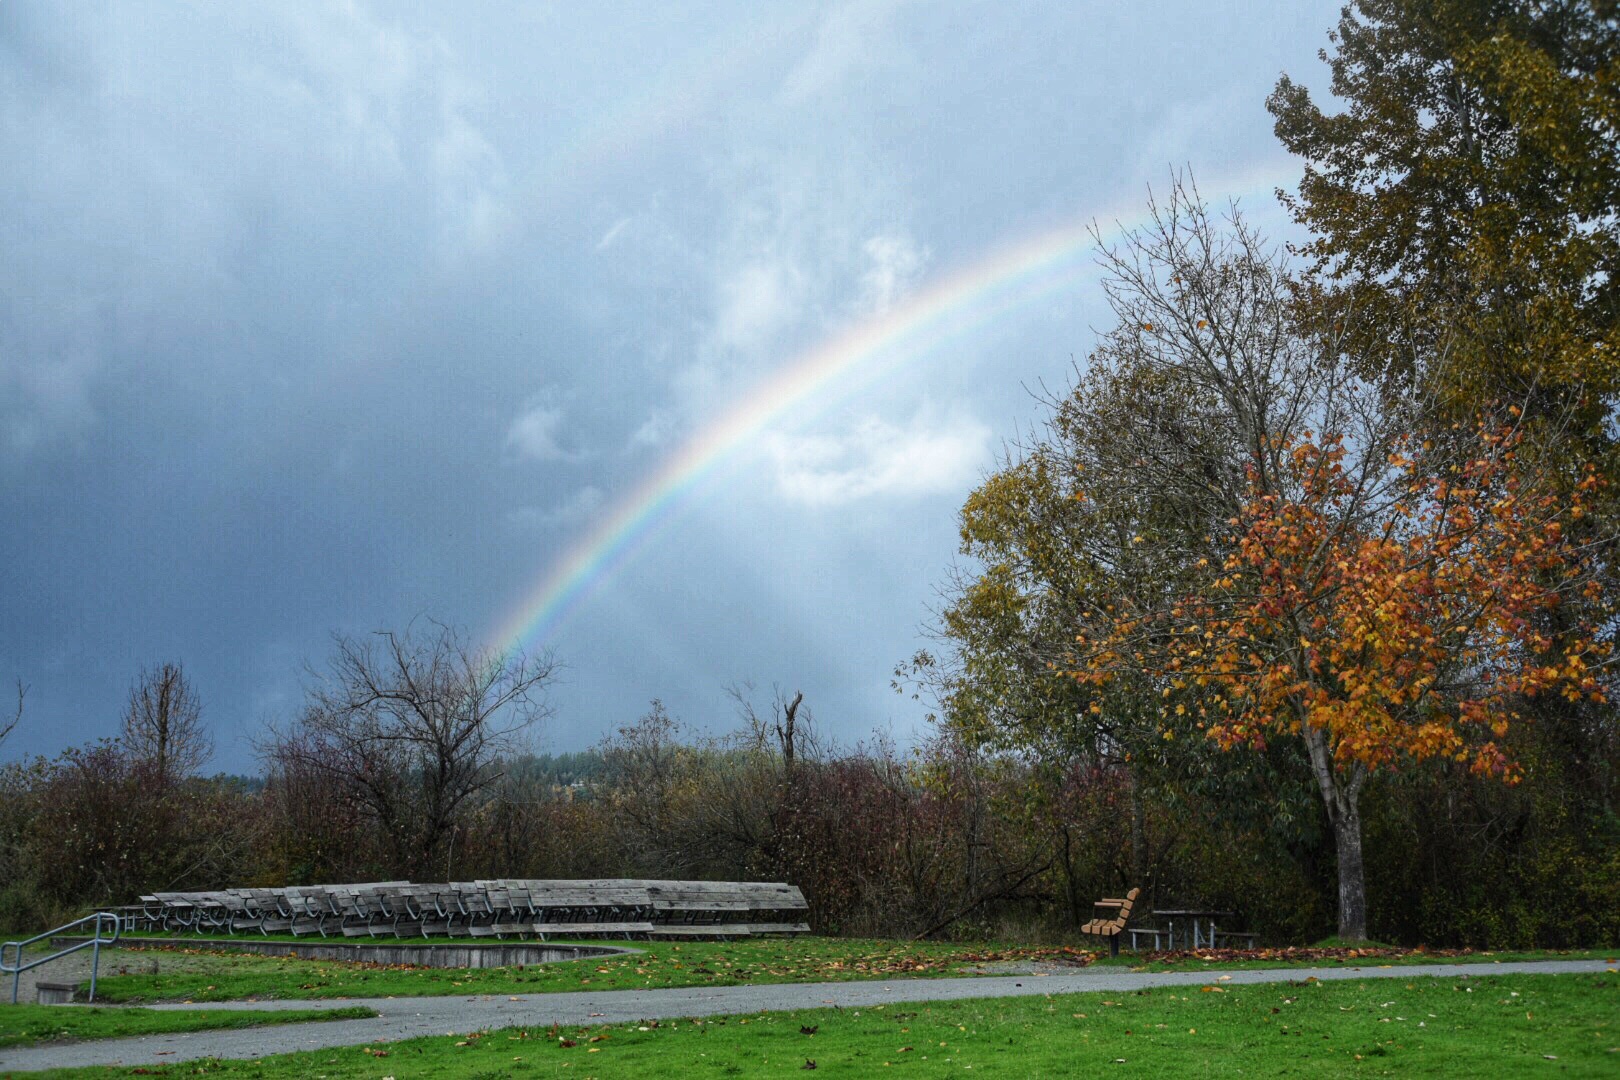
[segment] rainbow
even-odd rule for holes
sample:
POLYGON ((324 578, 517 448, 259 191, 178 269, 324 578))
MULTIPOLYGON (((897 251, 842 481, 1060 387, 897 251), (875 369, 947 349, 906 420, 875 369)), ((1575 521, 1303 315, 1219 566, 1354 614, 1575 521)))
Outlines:
MULTIPOLYGON (((751 442, 776 419, 849 380, 863 386, 1073 282, 1092 268, 1093 216, 1009 245, 928 285, 895 307, 848 327, 785 364, 683 444, 555 560, 487 639, 498 649, 544 644, 578 605, 632 557, 688 494, 701 485, 731 453, 751 442)), ((1235 194, 1270 193, 1293 177, 1273 168, 1222 188, 1235 194)), ((1128 218, 1115 218, 1115 231, 1123 233, 1146 222, 1140 210, 1128 218)))

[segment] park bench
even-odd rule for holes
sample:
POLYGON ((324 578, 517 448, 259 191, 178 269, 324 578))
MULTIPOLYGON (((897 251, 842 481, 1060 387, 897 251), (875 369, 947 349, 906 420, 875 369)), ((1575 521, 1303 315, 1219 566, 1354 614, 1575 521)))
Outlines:
POLYGON ((651 926, 650 936, 656 938, 687 938, 698 939, 711 937, 728 938, 751 937, 753 933, 750 924, 734 923, 706 922, 702 923, 659 924, 651 926))
POLYGON ((1115 912, 1112 918, 1095 918, 1082 926, 1079 930, 1084 934, 1106 938, 1109 944, 1110 956, 1118 956, 1119 948, 1119 936, 1124 931, 1136 899, 1140 892, 1140 888, 1133 888, 1121 899, 1106 898, 1095 903, 1094 907, 1115 912))
POLYGON ((539 940, 546 941, 549 935, 578 936, 604 936, 610 934, 623 934, 627 939, 636 934, 652 934, 656 927, 650 922, 606 922, 586 921, 582 922, 540 922, 531 924, 530 929, 539 940))
POLYGON ((1144 938, 1150 939, 1155 950, 1162 949, 1164 940, 1168 932, 1162 929, 1147 927, 1128 927, 1124 932, 1130 936, 1132 950, 1140 950, 1140 941, 1144 938))
POLYGON ((191 927, 194 914, 192 905, 177 893, 160 893, 153 894, 152 900, 161 906, 161 927, 166 932, 173 932, 179 929, 187 929, 191 927))
POLYGON ((274 898, 267 896, 268 890, 227 890, 217 895, 219 906, 226 914, 227 924, 232 932, 251 930, 267 934, 266 923, 279 921, 279 903, 274 898))
POLYGON ((144 904, 118 905, 109 909, 117 915, 120 921, 121 932, 128 933, 151 929, 154 925, 148 915, 144 904))
POLYGON ((470 882, 453 883, 454 894, 461 913, 458 926, 461 932, 469 936, 483 936, 479 934, 493 921, 493 912, 486 892, 470 882))
POLYGON ((749 903, 751 920, 748 928, 753 935, 788 934, 806 934, 810 930, 805 918, 808 912, 808 905, 799 887, 781 883, 751 883, 740 883, 738 887, 749 903))
POLYGON ((244 905, 250 916, 258 919, 257 929, 264 935, 289 932, 293 924, 290 911, 284 906, 283 899, 276 890, 264 889, 247 890, 244 905))
POLYGON ((701 924, 708 926, 725 923, 746 922, 753 910, 747 897, 733 883, 715 883, 676 881, 652 883, 648 888, 653 918, 662 925, 679 924, 701 924))
POLYGON ((283 894, 285 906, 291 913, 291 932, 296 936, 312 933, 318 933, 325 938, 328 923, 332 921, 335 913, 332 906, 332 900, 326 889, 317 887, 289 887, 279 891, 283 894))

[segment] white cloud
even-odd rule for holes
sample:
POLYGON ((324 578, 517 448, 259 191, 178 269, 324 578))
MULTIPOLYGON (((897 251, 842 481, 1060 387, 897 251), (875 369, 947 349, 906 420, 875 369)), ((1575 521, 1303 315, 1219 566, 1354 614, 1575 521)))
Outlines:
POLYGON ((573 460, 580 455, 564 448, 559 440, 559 429, 563 420, 563 410, 545 398, 530 404, 509 426, 505 446, 519 459, 543 461, 573 460))
POLYGON ((862 306, 865 311, 880 313, 889 309, 895 301, 915 284, 928 260, 928 251, 919 248, 908 236, 891 234, 872 237, 864 244, 863 249, 870 265, 862 277, 862 306))
POLYGON ((865 1, 842 5, 829 12, 820 25, 814 45, 783 81, 779 97, 786 104, 802 104, 836 92, 853 74, 863 69, 880 65, 893 57, 896 47, 890 24, 893 13, 900 5, 892 2, 874 3, 865 1))
POLYGON ((499 153, 481 130, 468 117, 463 92, 447 89, 440 105, 441 126, 432 149, 441 218, 452 241, 459 239, 475 250, 486 249, 505 234, 507 209, 504 200, 509 181, 499 153))
POLYGON ((907 497, 967 491, 989 458, 990 429, 970 417, 937 418, 925 409, 903 428, 874 417, 865 418, 841 435, 775 435, 767 441, 767 450, 773 461, 778 492, 786 498, 811 505, 834 505, 876 496, 907 497))
POLYGON ((437 34, 416 32, 355 2, 291 7, 270 22, 285 19, 295 34, 296 50, 242 72, 244 78, 274 88, 284 114, 276 118, 303 137, 314 131, 332 160, 348 171, 361 164, 396 179, 413 173, 429 179, 441 236, 450 251, 487 248, 506 232, 508 177, 503 158, 475 118, 488 99, 449 44, 437 34))
POLYGON ((524 529, 543 530, 573 526, 593 515, 603 504, 605 497, 601 489, 588 485, 570 495, 561 502, 547 507, 524 506, 510 511, 507 516, 509 523, 524 529))
POLYGON ((629 446, 632 450, 663 445, 669 438, 675 429, 675 418, 667 410, 655 409, 652 413, 631 436, 629 446))
POLYGON ((803 275, 793 261, 783 258, 762 258, 744 265, 718 283, 718 308, 715 332, 719 343, 726 348, 745 353, 756 351, 801 317, 804 286, 803 275))

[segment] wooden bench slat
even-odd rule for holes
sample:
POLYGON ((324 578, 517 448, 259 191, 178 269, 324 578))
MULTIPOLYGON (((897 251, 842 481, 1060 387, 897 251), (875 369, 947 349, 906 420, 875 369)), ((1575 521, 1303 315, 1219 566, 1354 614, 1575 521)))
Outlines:
POLYGON ((1122 898, 1108 898, 1097 902, 1095 906, 1099 908, 1112 908, 1116 910, 1114 917, 1109 919, 1093 919, 1080 928, 1080 933, 1106 938, 1109 943, 1111 956, 1117 956, 1119 936, 1125 928, 1137 897, 1140 893, 1140 888, 1133 888, 1122 898))

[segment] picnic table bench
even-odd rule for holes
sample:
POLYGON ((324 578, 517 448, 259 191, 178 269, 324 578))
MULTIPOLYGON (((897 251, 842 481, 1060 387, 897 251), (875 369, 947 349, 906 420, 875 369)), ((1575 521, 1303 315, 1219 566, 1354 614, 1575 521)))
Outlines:
POLYGON ((787 883, 608 879, 594 880, 494 879, 465 882, 374 882, 149 894, 122 910, 125 922, 168 931, 210 931, 339 935, 346 937, 502 937, 595 936, 724 937, 808 933, 808 906, 800 889, 787 883))
POLYGON ((1217 931, 1217 920, 1235 918, 1235 912, 1203 909, 1177 909, 1173 910, 1155 910, 1154 915, 1168 920, 1168 932, 1171 948, 1175 947, 1178 936, 1186 947, 1190 937, 1190 946, 1193 950, 1201 947, 1214 948, 1217 931))

